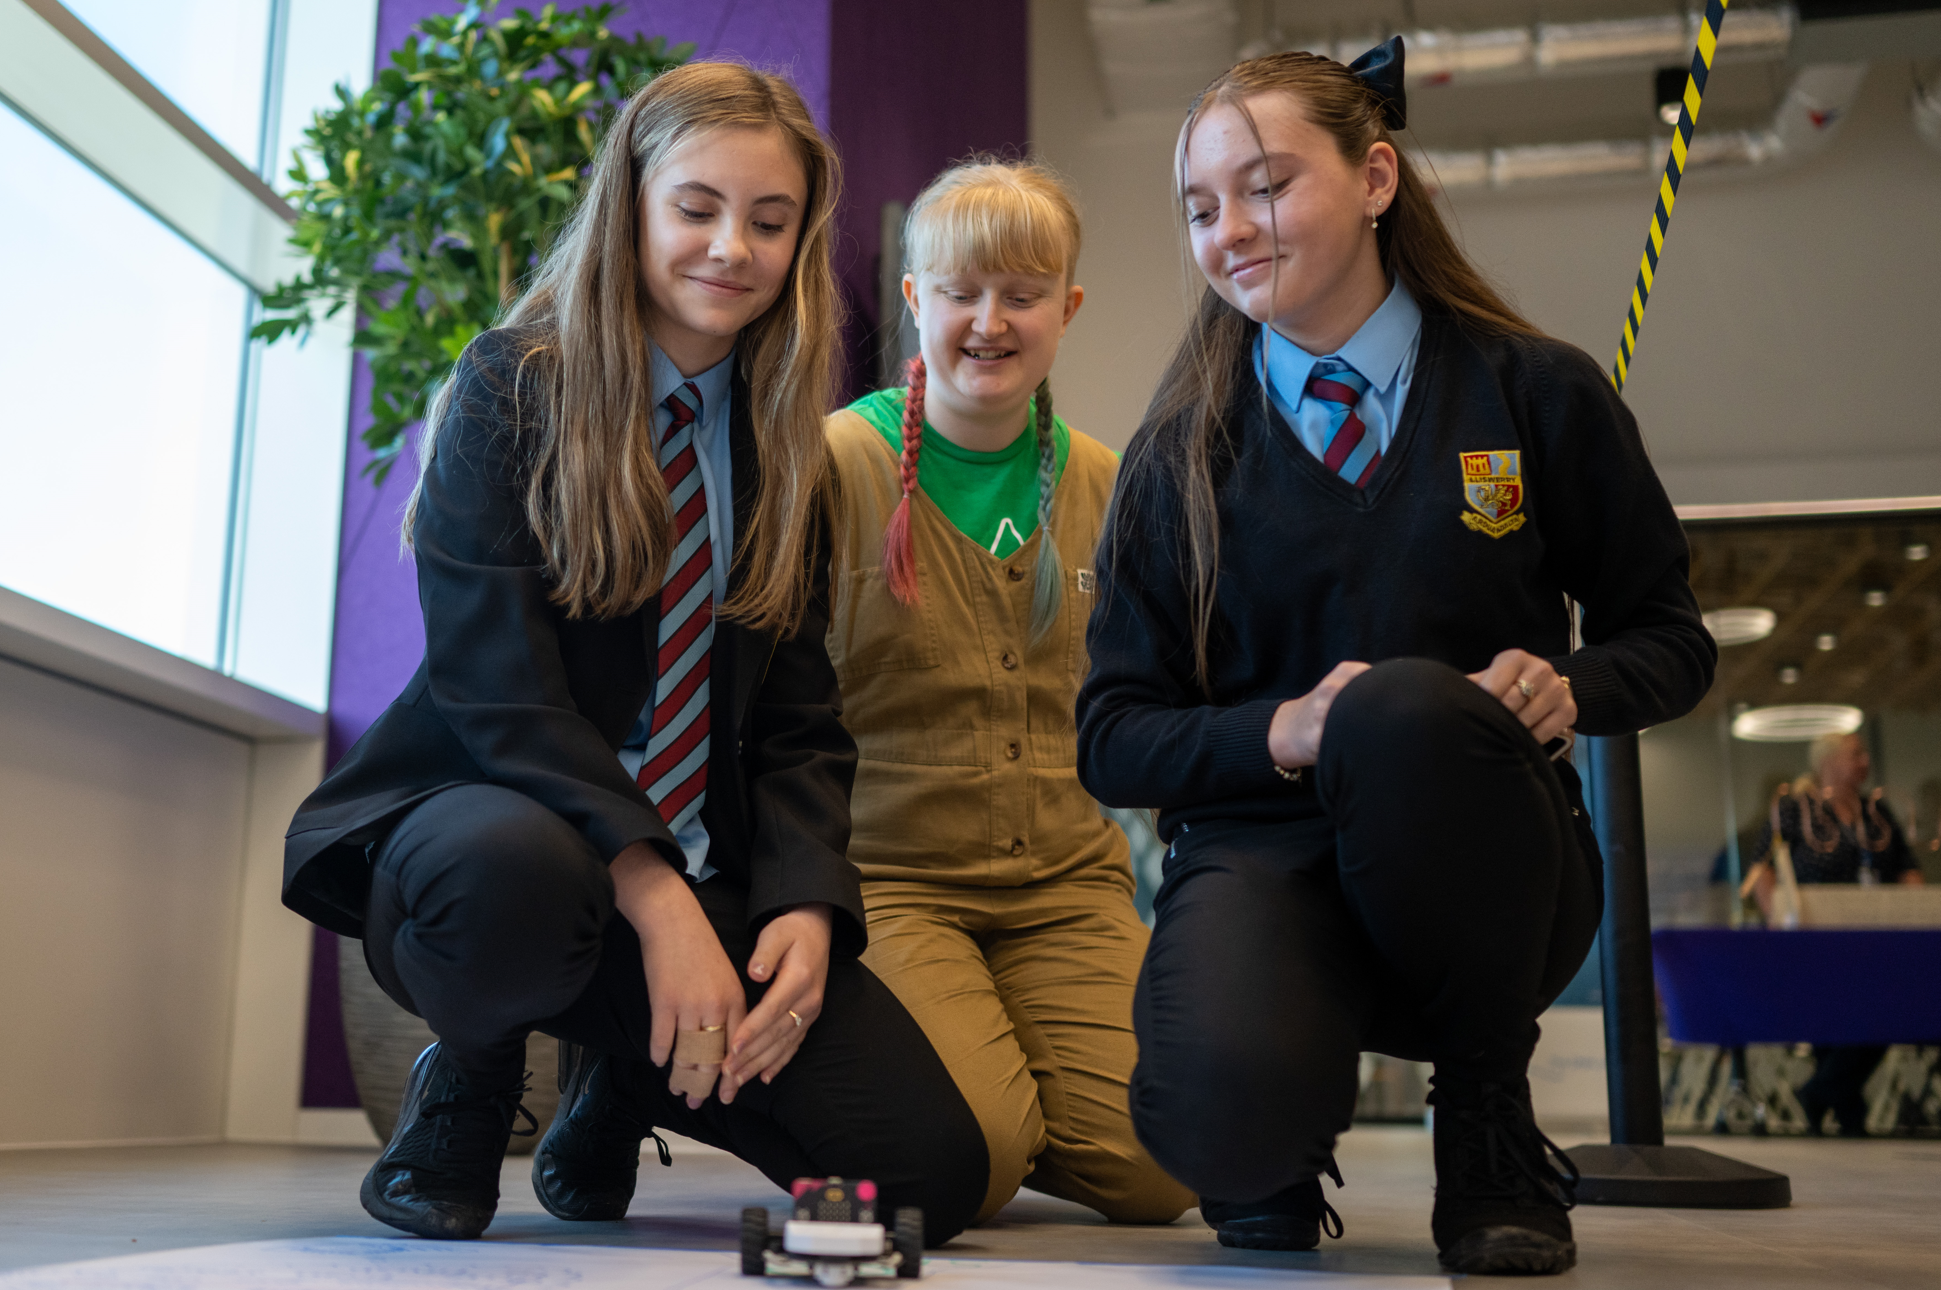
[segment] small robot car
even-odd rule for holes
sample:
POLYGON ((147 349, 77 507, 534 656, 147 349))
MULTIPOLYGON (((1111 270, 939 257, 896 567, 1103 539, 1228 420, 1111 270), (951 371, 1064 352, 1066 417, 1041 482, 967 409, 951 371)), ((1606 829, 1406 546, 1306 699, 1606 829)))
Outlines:
POLYGON ((921 1209, 906 1207, 895 1210, 893 1228, 888 1231, 876 1218, 877 1187, 871 1180, 798 1178, 793 1185, 794 1209, 780 1234, 771 1232, 768 1210, 753 1207, 742 1210, 741 1273, 747 1276, 811 1277, 823 1287, 844 1287, 859 1277, 919 1278, 922 1270, 923 1222, 921 1209))

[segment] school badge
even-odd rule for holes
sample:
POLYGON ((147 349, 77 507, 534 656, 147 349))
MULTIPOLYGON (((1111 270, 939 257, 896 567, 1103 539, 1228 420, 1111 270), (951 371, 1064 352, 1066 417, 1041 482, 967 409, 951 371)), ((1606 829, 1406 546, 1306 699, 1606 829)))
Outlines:
POLYGON ((1460 453, 1465 499, 1470 509, 1461 514, 1462 523, 1473 530, 1497 539, 1523 526, 1528 517, 1519 511, 1524 498, 1520 467, 1520 450, 1460 453))

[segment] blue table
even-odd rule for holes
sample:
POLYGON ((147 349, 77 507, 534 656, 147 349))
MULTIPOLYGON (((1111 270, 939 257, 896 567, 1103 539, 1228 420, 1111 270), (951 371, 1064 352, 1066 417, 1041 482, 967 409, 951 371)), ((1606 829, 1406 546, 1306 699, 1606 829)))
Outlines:
POLYGON ((1807 929, 1784 931, 1685 928, 1660 930, 1651 935, 1656 979, 1672 1041, 1737 1046, 1751 1043, 1912 1044, 1941 1042, 1941 929, 1807 929))

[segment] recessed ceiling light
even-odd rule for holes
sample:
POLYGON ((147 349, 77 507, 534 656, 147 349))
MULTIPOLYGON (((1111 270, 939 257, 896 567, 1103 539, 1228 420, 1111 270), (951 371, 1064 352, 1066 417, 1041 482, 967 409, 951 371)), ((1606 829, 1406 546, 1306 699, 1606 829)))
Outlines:
POLYGON ((1858 730, 1865 717, 1860 709, 1847 705, 1819 704, 1792 704, 1750 709, 1736 716, 1732 723, 1732 733, 1737 739, 1761 742, 1806 742, 1825 734, 1845 734, 1858 730))
POLYGON ((1728 607, 1706 613, 1702 616, 1705 625, 1720 647, 1748 643, 1765 638, 1774 631, 1777 619, 1774 611, 1761 607, 1728 607))
POLYGON ((1889 597, 1887 589, 1875 587, 1866 589, 1863 594, 1864 603, 1869 607, 1877 608, 1882 607, 1887 603, 1889 597))
POLYGON ((1921 561, 1930 557, 1930 544, 1923 542, 1910 542, 1904 548, 1904 557, 1910 561, 1921 561))
POLYGON ((1817 635, 1815 639, 1815 648, 1823 653, 1834 650, 1838 643, 1836 634, 1829 632, 1817 635))
POLYGON ((1796 665, 1787 664, 1777 668, 1777 678, 1781 684, 1788 685, 1797 684, 1801 676, 1801 669, 1796 665))

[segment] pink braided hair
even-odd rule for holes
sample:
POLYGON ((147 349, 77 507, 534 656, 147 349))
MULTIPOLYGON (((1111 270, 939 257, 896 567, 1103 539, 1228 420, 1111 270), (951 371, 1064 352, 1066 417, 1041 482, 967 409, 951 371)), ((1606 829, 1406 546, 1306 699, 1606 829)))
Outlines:
POLYGON ((886 526, 884 537, 883 565, 886 584, 892 596, 905 607, 916 605, 920 599, 911 528, 912 496, 918 486, 919 458, 924 417, 926 366, 919 354, 908 361, 907 390, 901 428, 902 442, 899 463, 903 495, 886 526))

